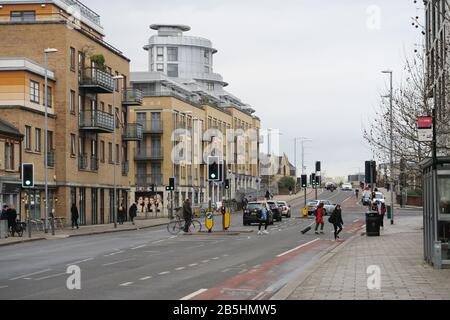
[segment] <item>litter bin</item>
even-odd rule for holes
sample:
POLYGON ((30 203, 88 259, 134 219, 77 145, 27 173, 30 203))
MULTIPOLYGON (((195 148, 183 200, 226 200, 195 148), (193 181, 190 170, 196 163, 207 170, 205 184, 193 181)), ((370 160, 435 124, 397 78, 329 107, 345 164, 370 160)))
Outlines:
POLYGON ((381 222, 381 216, 377 213, 379 212, 371 211, 373 212, 366 213, 366 235, 369 237, 373 237, 380 236, 381 222))
POLYGON ((4 239, 8 238, 8 221, 6 220, 0 220, 0 239, 4 239))

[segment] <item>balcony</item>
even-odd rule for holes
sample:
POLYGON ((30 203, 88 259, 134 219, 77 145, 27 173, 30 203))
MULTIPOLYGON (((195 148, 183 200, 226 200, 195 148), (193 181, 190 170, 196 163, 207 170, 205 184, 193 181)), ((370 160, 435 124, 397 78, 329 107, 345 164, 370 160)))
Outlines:
POLYGON ((135 150, 135 160, 138 161, 159 161, 163 160, 164 156, 163 149, 161 146, 160 148, 156 148, 140 149, 135 150))
POLYGON ((125 89, 123 92, 122 103, 123 105, 128 106, 137 106, 142 105, 142 100, 143 100, 141 91, 137 89, 125 89))
POLYGON ((163 132, 163 121, 161 120, 151 120, 149 121, 138 121, 138 124, 142 125, 144 134, 162 134, 163 132))
POLYGON ((99 133, 110 133, 114 132, 114 120, 113 115, 105 112, 99 111, 88 110, 80 112, 79 123, 80 130, 93 131, 99 133))
POLYGON ((122 161, 122 176, 127 176, 129 171, 129 162, 127 161, 122 161))
POLYGON ((86 68, 80 71, 80 88, 99 94, 106 94, 114 92, 114 80, 112 75, 100 69, 96 68, 86 68))
POLYGON ((161 174, 136 174, 135 178, 135 182, 136 186, 145 187, 152 186, 150 185, 155 185, 159 186, 163 185, 163 175, 161 174))
POLYGON ((49 150, 47 153, 47 167, 52 168, 56 167, 55 166, 55 150, 49 150))
POLYGON ((95 156, 91 156, 90 159, 90 171, 91 171, 95 172, 98 171, 99 165, 99 159, 95 156))
POLYGON ((123 141, 139 141, 143 140, 143 127, 141 124, 137 123, 129 123, 128 125, 127 123, 123 129, 122 138, 123 141))
POLYGON ((87 170, 88 166, 88 158, 87 154, 82 154, 84 155, 79 155, 78 160, 79 171, 80 170, 87 170))

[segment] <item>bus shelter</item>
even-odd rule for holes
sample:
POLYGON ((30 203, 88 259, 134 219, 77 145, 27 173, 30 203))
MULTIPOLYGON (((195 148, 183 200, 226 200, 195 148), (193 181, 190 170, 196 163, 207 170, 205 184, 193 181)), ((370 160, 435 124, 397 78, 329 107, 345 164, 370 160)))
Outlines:
POLYGON ((431 159, 425 160, 422 164, 424 184, 424 254, 426 262, 432 265, 436 268, 440 269, 446 266, 450 266, 450 253, 449 249, 450 237, 450 157, 437 158, 436 170, 431 159))

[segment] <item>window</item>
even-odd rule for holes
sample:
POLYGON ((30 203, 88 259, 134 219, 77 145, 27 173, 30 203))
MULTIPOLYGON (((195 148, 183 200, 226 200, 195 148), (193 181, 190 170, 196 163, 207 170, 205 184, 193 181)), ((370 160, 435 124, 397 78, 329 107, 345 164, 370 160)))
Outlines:
POLYGON ((70 67, 71 71, 75 71, 75 50, 72 46, 70 49, 70 67))
POLYGON ((167 64, 167 75, 170 77, 178 77, 178 65, 176 64, 167 64))
POLYGON ((82 110, 84 110, 83 98, 82 95, 79 95, 78 98, 78 110, 80 114, 82 110))
POLYGON ((38 82, 31 80, 30 81, 30 101, 35 103, 39 103, 40 101, 40 86, 38 82))
MULTIPOLYGON (((52 88, 49 86, 47 86, 47 104, 50 109, 52 106, 52 88)), ((43 88, 44 96, 45 98, 45 85, 43 85, 43 88)), ((43 103, 44 107, 46 102, 44 98, 44 100, 43 103)))
POLYGON ((53 146, 53 132, 51 131, 47 131, 47 147, 48 151, 50 151, 54 149, 53 146))
POLYGON ((210 73, 210 69, 209 66, 205 66, 204 69, 204 73, 210 73))
POLYGON ((25 147, 27 151, 31 151, 31 128, 30 126, 26 126, 25 129, 25 147))
POLYGON ((120 123, 119 112, 119 108, 115 108, 115 115, 114 115, 116 118, 116 128, 119 128, 120 123))
POLYGON ((36 19, 36 15, 35 11, 11 11, 10 18, 11 16, 11 21, 19 22, 28 21, 35 21, 36 19))
POLYGON ((69 106, 70 104, 70 113, 75 114, 75 91, 71 90, 70 93, 69 106))
POLYGON ((35 130, 35 152, 41 152, 41 129, 37 128, 35 130))
POLYGON ((76 138, 75 134, 70 134, 70 153, 71 157, 75 157, 76 155, 75 151, 76 149, 76 138))
POLYGON ((155 71, 160 72, 164 72, 164 64, 157 64, 157 70, 155 71))
POLYGON ((105 103, 104 102, 100 102, 101 110, 103 112, 105 112, 105 103))
POLYGON ((112 109, 112 105, 108 105, 108 112, 111 116, 113 114, 112 109))
MULTIPOLYGON (((119 92, 119 79, 115 79, 114 82, 115 80, 115 86, 116 92, 119 92)), ((116 71, 115 74, 116 78, 117 77, 119 76, 119 72, 116 71)))
POLYGON ((115 153, 115 163, 118 164, 119 164, 119 144, 116 144, 115 153))
POLYGON ((157 47, 157 61, 164 61, 164 48, 162 47, 157 47))
POLYGON ((168 61, 178 61, 178 48, 176 47, 168 47, 167 49, 168 57, 168 61))
POLYGON ((108 160, 111 165, 113 162, 112 147, 112 143, 108 143, 108 160))
POLYGON ((102 141, 100 143, 100 160, 103 164, 105 161, 105 143, 106 142, 102 141))
POLYGON ((210 64, 209 53, 209 51, 208 50, 204 50, 204 63, 206 64, 210 64))
POLYGON ((8 170, 14 170, 14 144, 10 143, 5 143, 5 169, 8 170))
POLYGON ((214 83, 209 82, 208 84, 207 82, 207 87, 208 91, 214 91, 214 83))

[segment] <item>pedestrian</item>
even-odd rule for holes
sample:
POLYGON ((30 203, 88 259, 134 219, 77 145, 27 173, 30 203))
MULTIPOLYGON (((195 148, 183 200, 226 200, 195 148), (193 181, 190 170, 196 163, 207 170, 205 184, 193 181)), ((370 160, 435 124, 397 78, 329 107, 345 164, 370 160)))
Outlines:
POLYGON ((378 204, 378 214, 380 215, 381 227, 383 230, 384 228, 384 221, 386 213, 386 205, 380 201, 378 204))
POLYGON ((356 199, 359 199, 359 189, 356 189, 355 191, 356 199))
POLYGON ((131 223, 134 225, 135 225, 135 220, 137 216, 137 213, 138 209, 136 203, 133 203, 129 210, 129 214, 131 223))
POLYGON ((8 215, 7 213, 9 208, 8 205, 4 205, 1 212, 0 219, 0 220, 4 220, 7 221, 8 219, 8 215))
POLYGON ((79 213, 77 208, 75 204, 76 203, 73 203, 71 209, 71 213, 72 229, 74 229, 76 225, 77 230, 78 228, 79 230, 79 225, 78 221, 79 217, 79 213))
POLYGON ((118 216, 119 224, 122 225, 123 225, 126 217, 126 211, 123 205, 124 204, 120 204, 119 208, 118 209, 118 216))
POLYGON ((8 223, 8 231, 9 229, 13 233, 17 222, 17 211, 12 207, 8 207, 8 209, 6 212, 8 223))
POLYGON ((342 232, 344 223, 342 217, 342 209, 340 205, 337 205, 336 208, 330 217, 329 222, 333 224, 334 228, 334 232, 335 240, 339 240, 339 234, 342 232))
POLYGON ((248 205, 248 201, 247 197, 244 197, 243 202, 243 209, 245 210, 246 209, 248 205))
POLYGON ((268 229, 269 221, 269 216, 268 212, 267 205, 265 202, 259 212, 258 220, 259 218, 259 228, 258 235, 262 235, 264 234, 268 235, 270 233, 266 230, 268 229), (265 225, 265 230, 263 231, 261 231, 263 224, 265 225))
POLYGON ((184 203, 183 206, 183 218, 185 221, 184 232, 187 233, 189 232, 189 227, 193 218, 192 208, 190 203, 190 199, 188 198, 187 198, 184 203))
POLYGON ((324 234, 324 204, 322 203, 320 203, 316 211, 316 227, 315 232, 318 236, 319 232, 318 232, 320 225, 321 227, 321 234, 324 234))
POLYGON ((271 196, 271 194, 268 189, 266 192, 265 198, 267 199, 265 200, 270 200, 271 196))

